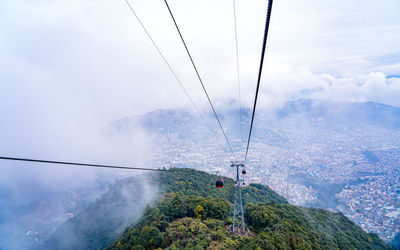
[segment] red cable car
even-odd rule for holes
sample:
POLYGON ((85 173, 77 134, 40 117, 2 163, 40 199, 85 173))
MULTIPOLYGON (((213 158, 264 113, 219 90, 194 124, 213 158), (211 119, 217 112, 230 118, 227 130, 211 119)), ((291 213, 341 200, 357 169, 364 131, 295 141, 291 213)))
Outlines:
POLYGON ((246 170, 244 168, 242 171, 243 176, 244 175, 246 174, 246 170))
POLYGON ((221 179, 217 179, 215 184, 216 188, 223 188, 224 184, 224 181, 221 179))

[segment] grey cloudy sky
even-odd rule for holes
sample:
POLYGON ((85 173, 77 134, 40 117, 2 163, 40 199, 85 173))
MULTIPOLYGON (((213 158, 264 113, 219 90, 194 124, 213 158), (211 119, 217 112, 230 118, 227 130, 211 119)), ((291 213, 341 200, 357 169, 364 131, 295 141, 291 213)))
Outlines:
MULTIPOLYGON (((110 122, 123 116, 141 114, 158 108, 190 107, 188 101, 123 0, 118 1, 2 0, 0 4, 0 128, 0 150, 6 154, 16 155, 23 154, 34 157, 43 156, 82 159, 103 159, 98 153, 113 151, 118 159, 128 142, 116 142, 104 135, 110 122)), ((351 0, 347 1, 319 0, 276 0, 274 4, 260 99, 264 106, 277 102, 302 98, 321 98, 352 101, 373 101, 400 106, 400 0, 351 0)), ((170 0, 170 4, 212 98, 217 103, 229 98, 237 98, 238 92, 235 76, 235 51, 232 0, 170 0)), ((162 0, 130 0, 131 3, 198 105, 204 109, 209 108, 162 0)), ((264 26, 267 0, 237 0, 238 29, 243 102, 250 106, 254 93, 264 26)), ((146 140, 146 135, 134 136, 141 143, 146 140)))

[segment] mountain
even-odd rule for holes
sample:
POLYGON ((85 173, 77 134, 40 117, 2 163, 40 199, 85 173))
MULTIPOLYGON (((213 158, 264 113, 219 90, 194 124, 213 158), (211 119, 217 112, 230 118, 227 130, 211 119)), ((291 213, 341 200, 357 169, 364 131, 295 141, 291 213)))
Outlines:
MULTIPOLYGON (((218 176, 201 171, 197 171, 193 169, 177 168, 173 168, 168 171, 164 171, 156 175, 154 185, 159 185, 164 194, 167 194, 179 192, 187 196, 193 196, 217 198, 226 200, 230 202, 234 201, 234 195, 232 191, 234 187, 234 179, 224 177, 224 188, 220 189, 215 188, 215 181, 218 176)), ((287 203, 286 199, 280 196, 269 187, 258 184, 251 184, 243 189, 244 205, 247 202, 264 202, 287 203)))
MULTIPOLYGON (((226 187, 221 190, 216 189, 212 192, 205 191, 211 187, 215 178, 207 178, 205 173, 188 169, 168 171, 168 178, 164 178, 163 173, 159 175, 166 192, 162 198, 155 204, 146 208, 143 216, 138 222, 127 228, 120 238, 110 245, 107 249, 250 249, 393 249, 373 234, 368 234, 340 213, 335 213, 319 209, 299 207, 288 204, 267 188, 260 185, 251 185, 245 189, 245 220, 251 231, 246 235, 231 234, 228 229, 232 222, 231 211, 232 204, 226 191, 232 191, 232 187, 226 187), (265 199, 264 195, 258 197, 258 191, 263 190, 272 198, 265 199)), ((233 181, 227 178, 228 183, 233 181)))
POLYGON ((400 108, 372 102, 336 102, 325 100, 314 100, 303 99, 293 102, 288 102, 276 112, 280 118, 288 117, 293 115, 304 114, 310 121, 324 121, 326 126, 329 121, 329 125, 340 126, 340 122, 346 125, 350 124, 355 125, 367 125, 387 128, 398 129, 400 128, 400 108))
POLYGON ((107 183, 111 182, 108 176, 104 178, 99 176, 94 179, 82 177, 63 182, 58 178, 40 178, 38 173, 39 169, 21 169, 21 166, 15 165, 8 167, 1 165, 3 172, 8 173, 0 176, 0 249, 26 249, 41 245, 55 230, 71 217, 85 209, 89 203, 101 196, 107 187, 107 183))
POLYGON ((269 249, 273 246, 283 249, 337 248, 346 249, 392 249, 374 234, 368 234, 340 213, 334 213, 323 210, 293 206, 269 188, 258 184, 249 184, 243 191, 246 222, 251 231, 248 236, 231 235, 226 227, 232 222, 231 216, 233 180, 224 177, 225 185, 221 190, 214 187, 216 176, 191 169, 171 169, 165 171, 124 179, 113 185, 103 197, 90 205, 88 209, 70 220, 54 233, 41 249, 101 249, 107 246, 108 249, 155 249, 159 247, 173 249, 194 248, 203 249, 207 246, 211 249, 248 249, 253 248, 269 249))
MULTIPOLYGON (((295 101, 289 101, 278 105, 274 108, 257 107, 255 124, 257 128, 265 129, 276 123, 294 122, 295 127, 303 123, 306 125, 316 125, 327 128, 337 128, 348 127, 348 125, 371 126, 383 128, 396 129, 400 129, 400 108, 378 103, 370 102, 338 102, 327 100, 320 100, 302 99, 295 101)), ((203 112, 204 121, 196 114, 184 109, 170 109, 168 110, 157 110, 150 112, 138 117, 126 117, 113 122, 112 126, 121 130, 129 129, 134 124, 138 124, 149 131, 165 134, 169 132, 179 133, 181 135, 188 133, 202 134, 215 135, 214 132, 218 132, 219 128, 215 124, 213 113, 209 112, 203 112)), ((228 104, 220 105, 217 110, 218 115, 230 137, 235 137, 240 133, 239 128, 239 115, 242 114, 242 133, 247 134, 249 122, 250 123, 252 109, 245 107, 239 108, 236 103, 229 102, 228 104)))
POLYGON ((151 187, 143 176, 120 180, 116 183, 100 198, 93 202, 83 211, 67 221, 62 225, 40 246, 36 249, 47 249, 51 250, 60 249, 100 249, 106 246, 113 240, 129 225, 139 219, 146 205, 152 202, 157 194, 157 190, 151 187))
MULTIPOLYGON (((179 192, 186 196, 211 197, 231 201, 233 200, 233 195, 231 191, 234 184, 232 179, 225 179, 225 188, 221 190, 214 188, 215 176, 206 173, 188 169, 173 169, 155 174, 142 175, 121 180, 114 184, 105 195, 93 203, 84 211, 69 220, 60 227, 55 232, 39 249, 101 249, 108 245, 120 235, 125 228, 139 219, 148 203, 152 204, 165 195, 172 193, 179 192)), ((244 190, 243 195, 247 201, 277 202, 286 203, 287 201, 269 188, 261 185, 252 184, 244 190)))

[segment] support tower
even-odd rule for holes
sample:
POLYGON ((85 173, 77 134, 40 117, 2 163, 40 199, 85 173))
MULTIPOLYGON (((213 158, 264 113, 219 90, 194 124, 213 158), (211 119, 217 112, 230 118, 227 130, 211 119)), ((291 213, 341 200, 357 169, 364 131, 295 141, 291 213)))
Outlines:
POLYGON ((241 161, 232 161, 231 167, 232 167, 235 172, 235 177, 234 188, 235 192, 234 203, 234 207, 233 222, 232 231, 233 233, 240 232, 240 230, 243 234, 245 231, 244 215, 242 197, 242 188, 244 179, 240 177, 240 168, 244 168, 244 163, 241 161))

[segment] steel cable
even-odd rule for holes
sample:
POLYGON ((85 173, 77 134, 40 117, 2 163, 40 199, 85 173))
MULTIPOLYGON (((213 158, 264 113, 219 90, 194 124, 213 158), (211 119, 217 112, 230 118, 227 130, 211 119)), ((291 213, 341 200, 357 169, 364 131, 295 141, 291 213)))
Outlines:
POLYGON ((269 0, 268 3, 265 28, 264 34, 263 43, 260 62, 259 69, 257 84, 254 102, 251 121, 246 150, 244 163, 246 163, 247 159, 252 132, 254 120, 256 108, 258 97, 259 90, 262 72, 265 53, 267 40, 270 21, 270 20, 272 9, 273 0, 269 0))

